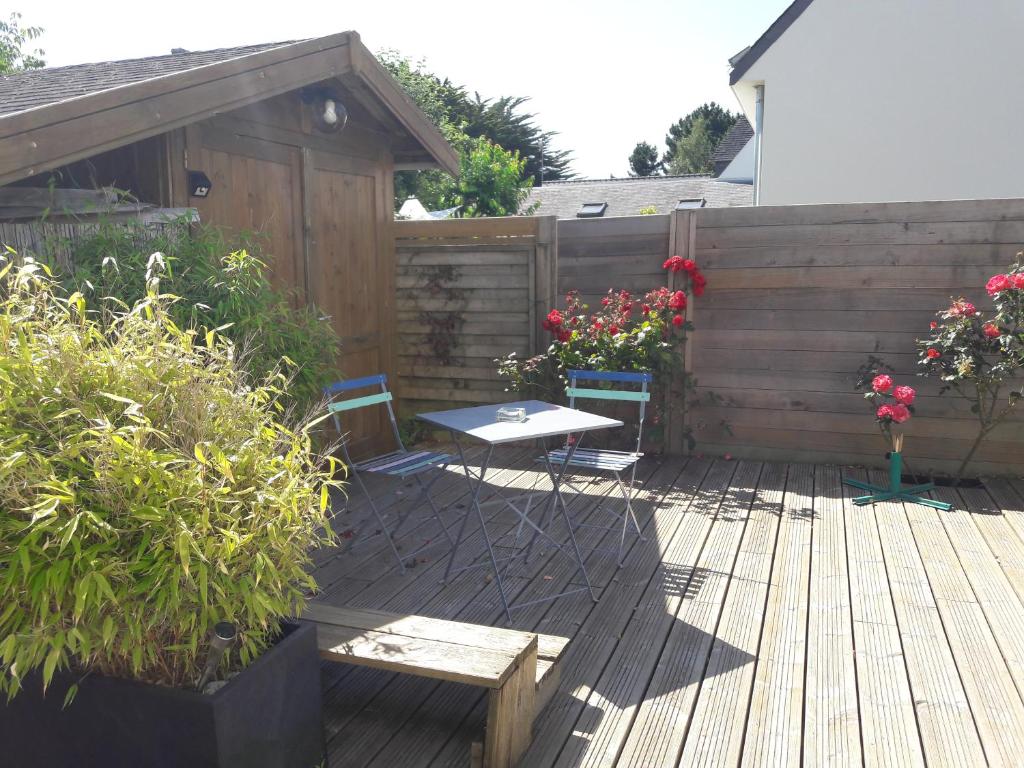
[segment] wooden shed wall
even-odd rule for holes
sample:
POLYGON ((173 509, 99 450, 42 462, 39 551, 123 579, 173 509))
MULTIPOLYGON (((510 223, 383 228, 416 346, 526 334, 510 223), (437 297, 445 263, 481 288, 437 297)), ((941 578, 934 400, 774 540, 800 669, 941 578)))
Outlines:
MULTIPOLYGON (((315 133, 298 94, 292 92, 167 134, 170 197, 173 203, 192 204, 199 210, 201 221, 231 230, 259 232, 275 285, 295 292, 296 303, 310 301, 331 318, 339 337, 338 378, 352 378, 385 371, 397 386, 394 343, 394 245, 389 231, 393 207, 393 166, 386 135, 373 132, 358 120, 358 115, 338 134, 315 133), (209 198, 188 198, 185 169, 205 171, 213 183, 209 198)), ((353 412, 344 425, 355 437, 355 450, 371 449, 385 426, 382 408, 353 412)))

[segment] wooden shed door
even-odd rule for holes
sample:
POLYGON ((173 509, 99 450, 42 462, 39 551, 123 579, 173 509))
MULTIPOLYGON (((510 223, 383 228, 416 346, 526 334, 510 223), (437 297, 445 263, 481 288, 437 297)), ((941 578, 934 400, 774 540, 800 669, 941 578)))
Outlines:
MULTIPOLYGON (((382 201, 385 187, 379 166, 352 159, 306 150, 303 159, 312 169, 307 178, 307 194, 309 199, 311 248, 310 291, 316 304, 331 317, 341 341, 340 371, 343 378, 354 378, 383 372, 391 373, 390 356, 394 271, 387 244, 380 241, 386 226, 382 201)), ((394 444, 385 409, 379 405, 348 413, 345 426, 352 435, 352 450, 358 455, 389 447, 394 444)), ((389 376, 389 385, 394 387, 393 377, 389 376)))

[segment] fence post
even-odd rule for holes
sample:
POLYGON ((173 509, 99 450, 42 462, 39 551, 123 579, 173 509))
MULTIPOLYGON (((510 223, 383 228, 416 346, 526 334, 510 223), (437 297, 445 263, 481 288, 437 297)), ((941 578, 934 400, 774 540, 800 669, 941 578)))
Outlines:
POLYGON ((557 298, 558 250, 557 219, 553 216, 536 217, 537 233, 534 248, 534 257, 531 261, 532 272, 531 281, 530 330, 530 355, 541 354, 546 348, 545 338, 541 332, 540 323, 547 311, 556 306, 557 298))
MULTIPOLYGON (((680 454, 686 451, 685 436, 687 427, 691 426, 685 381, 672 379, 666 393, 666 449, 669 454, 680 454)), ((693 253, 697 220, 697 211, 684 210, 672 212, 671 217, 668 256, 678 255, 684 258, 693 258, 693 253)), ((684 378, 693 375, 692 348, 693 350, 694 332, 689 332, 687 338, 682 365, 684 378)), ((688 297, 687 307, 683 315, 689 321, 694 322, 695 310, 692 293, 688 297)), ((670 272, 668 276, 670 290, 677 290, 676 274, 670 272)))

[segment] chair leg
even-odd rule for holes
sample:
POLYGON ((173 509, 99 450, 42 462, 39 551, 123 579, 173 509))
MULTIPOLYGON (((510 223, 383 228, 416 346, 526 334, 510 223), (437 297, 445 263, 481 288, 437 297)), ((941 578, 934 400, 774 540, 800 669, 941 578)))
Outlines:
POLYGON ((631 522, 638 537, 643 540, 641 529, 635 516, 632 506, 632 477, 628 487, 623 483, 621 477, 618 472, 614 472, 615 478, 621 493, 625 501, 625 506, 622 517, 622 526, 618 554, 618 564, 621 568, 624 562, 624 558, 625 540, 627 528, 631 522))
POLYGON ((381 529, 381 533, 387 541, 399 565, 400 571, 403 575, 406 570, 405 564, 397 548, 392 535, 388 530, 386 524, 371 495, 362 480, 359 474, 353 467, 350 472, 355 479, 366 497, 373 513, 376 518, 381 529))

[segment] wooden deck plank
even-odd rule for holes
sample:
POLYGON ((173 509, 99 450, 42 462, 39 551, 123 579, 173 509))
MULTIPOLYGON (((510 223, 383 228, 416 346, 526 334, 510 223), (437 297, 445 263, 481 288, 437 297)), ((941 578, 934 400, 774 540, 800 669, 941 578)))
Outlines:
POLYGON ((577 722, 589 709, 589 701, 635 610, 656 574, 663 559, 678 563, 694 560, 708 533, 734 466, 725 462, 715 462, 709 471, 706 462, 695 461, 688 464, 675 489, 668 493, 656 511, 652 532, 634 549, 638 551, 616 576, 602 601, 598 604, 574 637, 564 661, 562 687, 535 725, 534 743, 524 757, 523 765, 552 766, 568 741, 574 750, 576 741, 588 739, 589 734, 575 727, 577 722))
MULTIPOLYGON (((787 472, 786 465, 777 464, 764 467, 733 573, 733 577, 700 691, 684 743, 670 745, 682 750, 681 764, 689 766, 725 765, 734 766, 739 764, 759 644, 764 617, 787 472)), ((646 734, 634 727, 623 754, 635 755, 627 765, 643 766, 645 757, 651 751, 640 746, 642 742, 660 738, 655 734, 646 734)))
POLYGON ((855 661, 855 654, 841 478, 837 467, 820 465, 815 468, 815 512, 812 541, 806 687, 806 711, 804 725, 804 757, 806 765, 821 766, 863 765, 855 661))
POLYGON ((637 710, 646 693, 656 666, 664 659, 671 667, 661 675, 665 687, 654 694, 666 693, 672 685, 688 686, 699 680, 717 618, 721 595, 730 573, 718 574, 717 565, 736 550, 760 473, 759 463, 738 463, 733 471, 724 472, 717 488, 709 484, 704 511, 714 519, 704 545, 695 549, 683 548, 681 558, 671 549, 666 552, 604 671, 590 695, 587 708, 577 722, 575 731, 589 734, 586 739, 570 740, 554 765, 575 766, 603 766, 615 764, 637 710), (710 595, 704 600, 704 585, 711 580, 710 595), (685 605, 686 616, 679 616, 685 605))
MULTIPOLYGON (((852 498, 863 493, 844 485, 843 508, 850 582, 851 611, 856 653, 855 663, 864 764, 869 768, 877 766, 896 768, 924 766, 924 757, 899 625, 888 580, 882 545, 872 509, 853 505, 852 498)), ((860 472, 854 479, 864 480, 865 476, 860 472)))
MULTIPOLYGON (((900 629, 925 757, 928 762, 946 765, 978 766, 986 764, 986 758, 963 684, 938 609, 926 569, 902 504, 882 502, 872 506, 877 524, 894 604, 900 629)), ((871 481, 883 485, 887 480, 877 471, 871 474, 871 481)))
POLYGON ((972 517, 978 520, 985 516, 956 509, 964 503, 954 490, 939 488, 934 496, 955 505, 951 511, 937 511, 921 505, 907 504, 906 510, 928 572, 936 600, 990 764, 1015 765, 1024 755, 1024 731, 1015 726, 1024 721, 1024 705, 1018 689, 1020 682, 1020 661, 1024 653, 1024 608, 998 565, 972 517))
MULTIPOLYGON (((682 679, 677 670, 674 682, 667 672, 666 658, 662 658, 623 748, 619 764, 636 768, 660 765, 675 765, 682 751, 681 765, 704 765, 717 760, 722 764, 738 765, 746 707, 738 703, 748 700, 759 638, 787 468, 783 465, 766 465, 761 471, 741 539, 733 548, 734 563, 730 562, 731 579, 724 594, 717 628, 710 633, 712 641, 705 665, 701 647, 701 667, 689 669, 690 684, 678 685, 682 679), (730 732, 736 735, 733 751, 726 746, 730 732)), ((706 581, 701 590, 706 592, 709 586, 706 581)), ((712 566, 717 570, 725 570, 725 566, 712 566)), ((680 611, 679 619, 688 621, 680 611)), ((671 649, 671 637, 665 651, 671 649)))
POLYGON ((813 486, 813 468, 807 465, 798 465, 790 468, 786 489, 761 643, 759 651, 742 760, 745 765, 766 766, 794 766, 800 764, 802 744, 804 675, 805 671, 812 526, 814 513, 813 486))

